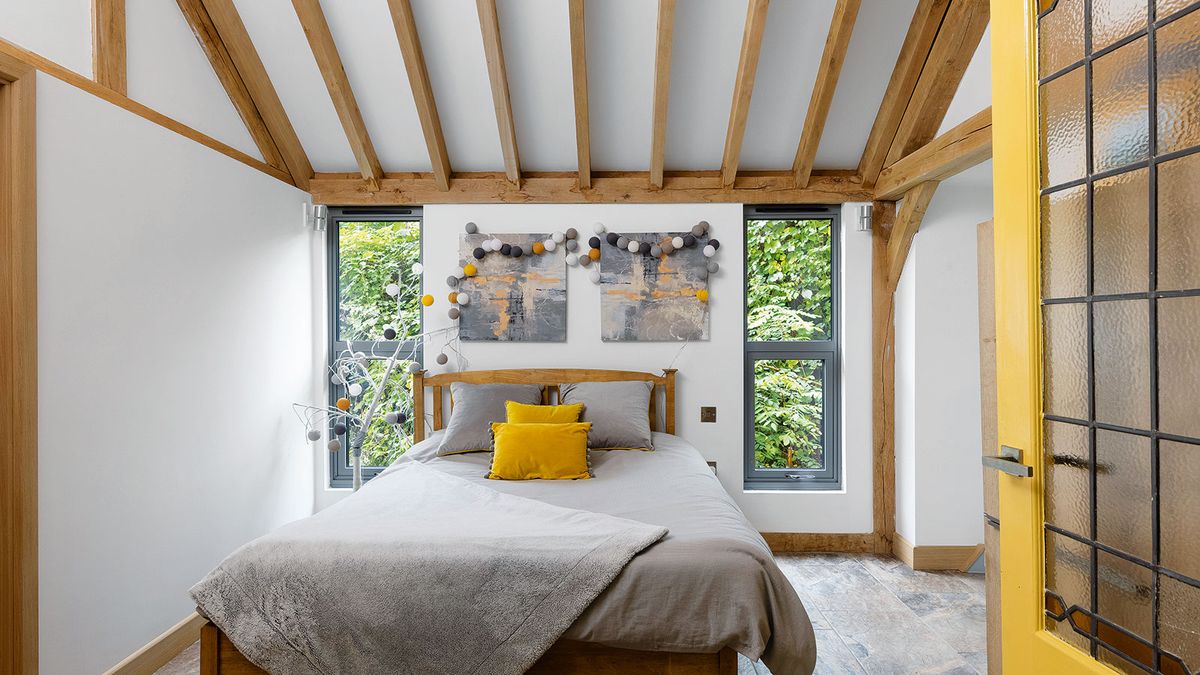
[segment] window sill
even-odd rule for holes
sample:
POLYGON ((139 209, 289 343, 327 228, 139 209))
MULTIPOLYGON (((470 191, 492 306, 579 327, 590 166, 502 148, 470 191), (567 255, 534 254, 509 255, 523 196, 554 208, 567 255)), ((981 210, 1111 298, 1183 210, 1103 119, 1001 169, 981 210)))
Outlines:
POLYGON ((773 494, 826 495, 846 495, 847 491, 844 486, 814 487, 792 487, 786 486, 772 487, 761 485, 745 485, 742 490, 742 494, 773 494))

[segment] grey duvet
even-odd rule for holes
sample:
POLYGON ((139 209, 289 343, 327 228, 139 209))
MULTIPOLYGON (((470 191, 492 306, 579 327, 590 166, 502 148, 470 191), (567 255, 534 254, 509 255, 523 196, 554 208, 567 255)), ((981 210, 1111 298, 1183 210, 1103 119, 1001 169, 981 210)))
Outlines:
POLYGON ((436 457, 440 432, 415 447, 357 494, 312 517, 288 525, 239 549, 191 590, 200 610, 222 628, 246 656, 271 672, 521 673, 560 637, 640 650, 710 652, 730 647, 752 659, 762 659, 776 675, 806 675, 815 667, 815 642, 808 615, 768 549, 694 448, 674 435, 654 434, 654 452, 612 451, 590 453, 596 478, 582 481, 495 481, 484 479, 491 453, 436 457))

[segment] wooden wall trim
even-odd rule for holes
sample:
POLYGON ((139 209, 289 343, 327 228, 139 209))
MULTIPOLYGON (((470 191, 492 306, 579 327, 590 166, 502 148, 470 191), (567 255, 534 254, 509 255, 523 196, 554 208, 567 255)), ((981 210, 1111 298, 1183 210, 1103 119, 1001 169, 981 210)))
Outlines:
POLYGON ((314 203, 341 205, 393 205, 503 203, 557 203, 561 204, 610 203, 785 203, 836 204, 871 200, 871 191, 864 189, 856 177, 847 172, 814 172, 808 188, 795 188, 791 171, 739 174, 732 188, 722 187, 719 172, 667 172, 662 190, 652 187, 649 172, 594 172, 591 189, 579 189, 575 172, 543 173, 526 173, 520 186, 511 183, 503 173, 487 172, 454 174, 449 190, 441 190, 430 173, 388 173, 380 183, 380 190, 373 192, 356 174, 338 173, 316 174, 309 185, 314 203))
POLYGON ((30 66, 6 54, 0 56, 0 428, 5 430, 0 439, 0 567, 4 572, 0 577, 0 673, 37 673, 38 664, 38 546, 37 519, 38 377, 37 373, 36 74, 30 66))
POLYGON ((92 0, 91 14, 93 79, 99 84, 109 88, 122 95, 127 95, 127 65, 125 0, 92 0))
POLYGON ((196 130, 66 68, 59 65, 39 55, 0 38, 0 54, 4 55, 93 95, 151 122, 196 142, 286 183, 294 184, 289 174, 241 151, 196 130))
POLYGON ((893 555, 914 570, 921 571, 955 571, 966 572, 984 552, 984 544, 964 546, 915 546, 900 534, 896 532, 893 543, 893 555))
POLYGON ((194 611, 191 614, 107 671, 104 675, 150 675, 169 662, 177 655, 200 639, 202 627, 209 622, 194 611))
POLYGON ((797 533, 763 532, 762 536, 774 553, 797 553, 810 552, 833 553, 870 553, 874 551, 874 533, 797 533))

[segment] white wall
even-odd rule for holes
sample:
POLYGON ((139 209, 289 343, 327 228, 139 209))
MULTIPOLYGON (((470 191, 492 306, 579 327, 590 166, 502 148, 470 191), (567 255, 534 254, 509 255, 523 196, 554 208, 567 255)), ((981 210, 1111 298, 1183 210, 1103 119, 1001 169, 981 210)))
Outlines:
MULTIPOLYGON (((711 341, 691 343, 679 354, 681 343, 601 343, 599 294, 582 269, 568 269, 568 341, 562 344, 466 343, 463 349, 472 369, 531 366, 554 367, 597 367, 656 371, 668 366, 678 353, 678 431, 718 465, 720 479, 758 529, 765 531, 802 532, 868 532, 872 530, 870 342, 870 234, 854 231, 856 205, 847 205, 843 225, 844 276, 843 443, 845 450, 845 490, 825 492, 744 491, 742 481, 743 413, 742 206, 738 205, 477 205, 425 206, 424 257, 426 288, 438 301, 426 314, 426 327, 430 330, 448 325, 445 279, 459 265, 458 242, 465 221, 475 221, 485 233, 548 232, 574 227, 590 236, 592 222, 602 221, 612 230, 630 232, 687 229, 701 219, 708 220, 722 245, 718 258, 723 269, 711 282, 711 341), (699 407, 716 405, 717 423, 700 424, 699 407)), ((329 491, 326 499, 337 499, 338 493, 329 491)))
POLYGON ((992 217, 991 161, 945 181, 937 190, 913 243, 896 295, 896 454, 897 532, 915 546, 982 544, 982 481, 979 460, 981 446, 976 225, 992 217))
POLYGON ((91 3, 87 0, 0 0, 0 37, 39 54, 67 68, 86 76, 91 77, 91 3))
POLYGON ((289 408, 293 401, 315 400, 313 327, 324 319, 314 313, 312 267, 319 247, 297 216, 306 194, 54 79, 38 75, 39 448, 40 664, 44 674, 103 672, 191 612, 187 589, 235 547, 288 521, 312 512, 312 452, 289 408))

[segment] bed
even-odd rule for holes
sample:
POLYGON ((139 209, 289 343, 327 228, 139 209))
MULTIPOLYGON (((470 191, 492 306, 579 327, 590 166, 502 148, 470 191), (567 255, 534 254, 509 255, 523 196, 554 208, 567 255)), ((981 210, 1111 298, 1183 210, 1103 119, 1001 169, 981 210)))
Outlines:
MULTIPOLYGON (((798 596, 774 562, 768 547, 724 490, 698 451, 675 434, 675 371, 656 374, 625 371, 558 369, 526 369, 413 375, 414 391, 428 394, 414 397, 414 417, 425 418, 426 397, 432 406, 432 435, 418 429, 415 447, 379 478, 418 464, 487 489, 559 507, 602 514, 665 527, 669 534, 634 557, 528 672, 535 673, 657 673, 679 675, 732 675, 737 672, 737 652, 765 661, 777 675, 810 672, 816 659, 812 627, 798 596), (650 381, 655 386, 648 415, 654 434, 654 452, 606 451, 591 453, 596 478, 585 481, 486 481, 489 453, 435 456, 446 412, 454 409, 447 392, 452 382, 544 384, 543 403, 555 402, 558 383, 629 380, 650 381)), ((202 630, 201 661, 203 674, 263 672, 241 654, 233 641, 212 622, 202 630)))

